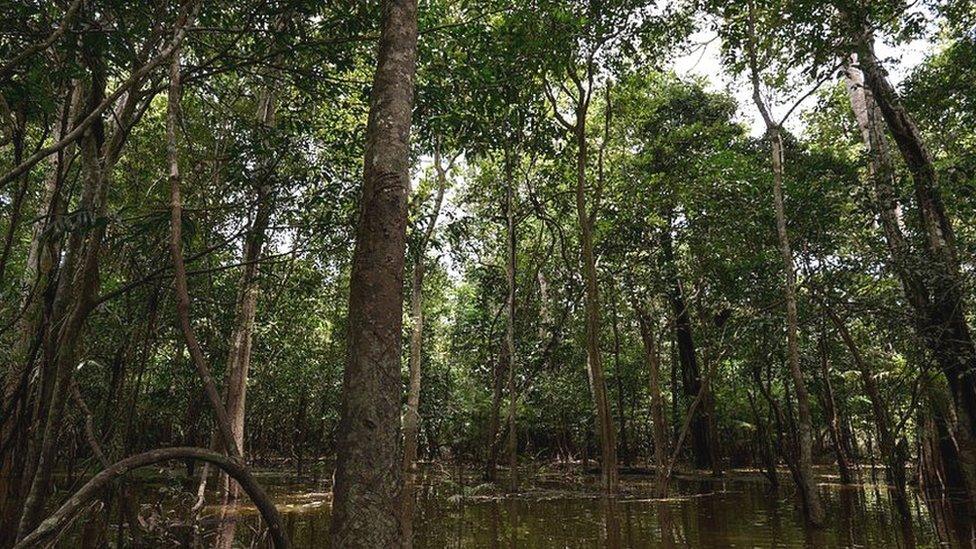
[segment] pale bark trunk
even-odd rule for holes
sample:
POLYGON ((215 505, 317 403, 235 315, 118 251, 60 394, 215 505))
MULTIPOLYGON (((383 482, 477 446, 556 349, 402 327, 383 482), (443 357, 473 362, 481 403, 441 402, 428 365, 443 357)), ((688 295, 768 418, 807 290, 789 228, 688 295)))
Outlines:
POLYGON ((450 167, 443 167, 441 149, 439 142, 434 149, 434 164, 438 187, 435 199, 433 215, 425 228, 417 247, 413 270, 410 306, 411 325, 409 371, 409 384, 406 409, 403 416, 404 442, 404 454, 403 465, 405 473, 409 473, 414 469, 418 454, 419 408, 422 383, 422 351, 424 320, 423 313, 423 286, 426 269, 425 255, 427 246, 433 234, 442 205, 447 183, 447 171, 450 167))
POLYGON ((397 547, 402 545, 399 502, 402 485, 402 444, 400 418, 402 388, 400 351, 402 330, 405 241, 409 179, 409 140, 417 46, 417 0, 385 0, 382 4, 381 34, 367 126, 363 186, 350 284, 347 361, 343 381, 331 529, 333 547, 397 547))
MULTIPOLYGON (((257 210, 245 243, 242 258, 244 265, 239 285, 233 332, 231 336, 227 367, 226 406, 235 443, 243 454, 244 448, 244 434, 246 394, 252 347, 253 333, 260 287, 258 278, 259 266, 271 212, 272 191, 269 181, 273 176, 273 162, 265 162, 258 174, 257 191, 257 210)), ((268 128, 275 126, 275 96, 272 90, 264 88, 259 96, 258 123, 268 128)), ((235 500, 239 493, 239 487, 224 473, 222 486, 228 499, 235 500)))
POLYGON ((181 95, 180 70, 180 50, 175 48, 171 64, 167 114, 167 147, 168 177, 170 186, 171 228, 170 250, 174 267, 174 285, 176 297, 176 308, 180 326, 195 368, 202 382, 211 407, 216 417, 217 429, 225 450, 230 456, 238 458, 242 455, 239 447, 236 443, 227 410, 220 396, 190 321, 189 312, 190 304, 185 263, 182 250, 182 203, 180 187, 181 181, 178 144, 179 118, 179 107, 181 95))
POLYGON ((958 288, 958 265, 955 254, 951 223, 943 207, 931 159, 912 120, 902 106, 874 55, 870 39, 861 44, 860 64, 864 72, 849 64, 847 72, 848 89, 852 106, 862 134, 862 140, 869 156, 869 172, 873 182, 880 221, 891 256, 892 267, 900 279, 906 297, 913 309, 917 333, 931 351, 949 384, 959 421, 951 427, 953 442, 938 445, 949 454, 942 459, 958 463, 962 474, 949 476, 948 490, 976 494, 976 440, 972 416, 976 403, 971 372, 976 356, 965 315, 965 302, 958 288), (894 164, 889 153, 883 126, 886 122, 913 176, 921 221, 927 235, 928 266, 937 272, 926 274, 913 267, 920 258, 915 258, 898 222, 894 164))
POLYGON ((769 127, 772 147, 774 186, 773 191, 777 230, 780 251, 785 271, 784 291, 786 304, 787 324, 788 364, 796 395, 797 409, 797 473, 807 518, 811 524, 818 526, 824 524, 825 516, 812 466, 813 427, 808 392, 800 365, 799 346, 799 334, 796 295, 796 282, 795 267, 787 231, 783 192, 783 142, 780 127, 769 127))
POLYGON ((402 507, 401 528, 404 547, 412 546, 413 530, 413 518, 416 502, 416 481, 414 477, 418 455, 418 443, 420 416, 419 408, 422 383, 422 350, 424 325, 423 306, 423 287, 426 270, 426 247, 434 232, 442 205, 447 182, 447 169, 442 164, 441 147, 439 141, 434 147, 434 164, 438 187, 436 194, 433 214, 418 244, 414 259, 410 306, 411 323, 408 391, 406 408, 402 420, 404 435, 403 469, 406 480, 402 496, 402 507))

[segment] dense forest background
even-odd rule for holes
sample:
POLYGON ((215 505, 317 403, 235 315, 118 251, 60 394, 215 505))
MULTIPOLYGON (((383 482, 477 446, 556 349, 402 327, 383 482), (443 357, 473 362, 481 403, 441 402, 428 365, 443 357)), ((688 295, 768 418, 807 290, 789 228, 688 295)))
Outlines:
MULTIPOLYGON (((404 303, 394 351, 403 376, 394 380, 397 441, 388 449, 411 479, 416 461, 464 464, 515 493, 534 463, 559 462, 599 467, 602 490, 617 492, 619 471, 647 468, 663 496, 676 470, 760 469, 772 484, 789 484, 812 525, 826 521, 810 467, 830 463, 845 484, 861 474, 885 475, 904 518, 909 492, 976 496, 976 351, 971 333, 976 233, 976 7, 964 0, 649 2, 645 0, 422 0, 417 15, 416 71, 401 81, 414 86, 401 287, 392 286, 404 303), (723 75, 682 70, 700 56, 723 75), (924 55, 906 67, 897 54, 921 43, 924 55)), ((0 403, 0 547, 24 539, 86 479, 126 457, 165 447, 198 447, 228 457, 230 465, 186 460, 184 485, 202 500, 213 467, 314 469, 364 457, 344 448, 343 377, 349 363, 350 297, 357 229, 375 221, 361 203, 372 90, 377 128, 384 124, 376 41, 389 35, 411 2, 227 1, 0 1, 0 403)), ((119 522, 139 536, 138 508, 122 481, 96 496, 107 504, 88 511, 94 529, 119 522)), ((236 484, 212 475, 209 488, 236 498, 236 484)))

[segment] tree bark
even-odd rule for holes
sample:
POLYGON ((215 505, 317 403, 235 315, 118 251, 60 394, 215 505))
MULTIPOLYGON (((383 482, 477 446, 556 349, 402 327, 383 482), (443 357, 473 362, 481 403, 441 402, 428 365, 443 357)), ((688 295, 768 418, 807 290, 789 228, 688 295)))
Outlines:
MULTIPOLYGON (((674 328, 676 345, 681 372, 682 391, 688 402, 697 397, 702 385, 700 368, 698 362, 689 307, 685 295, 684 286, 678 273, 672 231, 669 226, 662 234, 662 252, 670 280, 668 295, 674 319, 674 328)), ((704 412, 704 406, 697 406, 691 425, 691 444, 695 467, 699 469, 708 469, 712 466, 708 418, 704 412)))
POLYGON ((409 186, 409 141, 417 45, 417 0, 384 0, 376 71, 374 77, 367 128, 362 197, 352 267, 348 316, 348 346, 339 424, 331 532, 333 547, 396 547, 402 544, 399 516, 402 469, 400 414, 402 390, 400 349, 402 327, 407 193, 409 186))
POLYGON ((976 390, 972 374, 976 361, 976 352, 966 318, 966 304, 960 289, 961 282, 951 223, 943 205, 934 166, 920 134, 887 78, 874 53, 870 37, 859 43, 858 69, 850 64, 847 73, 849 95, 869 157, 869 171, 873 181, 879 216, 891 257, 892 266, 900 280, 907 299, 913 309, 916 331, 930 351, 948 383, 955 410, 955 421, 950 427, 952 441, 937 445, 947 453, 942 460, 958 463, 962 474, 948 476, 948 490, 967 494, 972 499, 976 493, 976 390), (913 253, 898 224, 894 166, 889 154, 882 124, 886 124, 912 176, 921 224, 926 233, 925 260, 913 253))
POLYGON ((662 483, 665 470, 668 451, 667 425, 664 412, 665 406, 661 388, 660 367, 660 358, 655 335, 655 328, 651 319, 639 302, 632 294, 631 299, 632 307, 638 317, 641 339, 648 367, 649 377, 649 389, 651 401, 651 415, 654 440, 654 453, 655 469, 658 480, 659 489, 664 490, 662 483))
POLYGON ((840 479, 842 484, 851 484, 853 480, 851 464, 844 448, 833 387, 830 377, 830 370, 827 343, 825 337, 822 333, 820 344, 820 355, 821 375, 824 386, 823 398, 824 410, 827 416, 830 437, 837 462, 840 479))
POLYGON ((619 476, 617 466, 615 432, 608 399, 600 345, 600 300, 593 240, 594 214, 600 204, 597 200, 592 212, 588 204, 586 175, 587 153, 586 122, 587 103, 581 100, 576 112, 575 138, 577 146, 576 193, 576 203, 585 286, 585 316, 587 361, 589 380, 596 410, 598 431, 601 447, 601 481, 605 491, 612 493, 617 491, 619 476))
POLYGON ((417 246, 413 269, 410 306, 411 310, 411 333, 410 344, 409 385, 406 409, 403 418, 404 440, 404 472, 409 473, 414 469, 418 453, 418 443, 419 409, 422 375, 422 351, 424 320, 423 311, 423 286, 426 269, 425 255, 427 246, 433 234, 441 209, 447 182, 447 172, 450 168, 450 164, 445 168, 442 163, 441 145, 436 143, 434 153, 434 164, 438 186, 435 199, 433 215, 429 221, 417 246))
POLYGON ((515 493, 518 489, 518 442, 516 426, 516 415, 518 395, 516 385, 515 323, 516 305, 515 299, 516 285, 516 225, 514 212, 515 202, 515 189, 511 153, 506 150, 504 167, 506 180, 505 197, 506 239, 506 318, 505 341, 508 373, 507 382, 507 391, 509 400, 508 411, 508 426, 507 449, 509 468, 508 490, 515 493))
POLYGON ((812 467, 813 426, 808 393, 800 365, 799 346, 799 333, 796 294, 796 280, 795 267, 787 231, 783 192, 783 141, 779 126, 774 126, 769 129, 769 137, 772 141, 772 156, 774 183, 773 191, 777 230, 780 251, 785 271, 784 292, 786 301, 788 358, 789 370, 796 394, 797 410, 797 470, 807 518, 812 525, 819 526, 824 523, 825 517, 812 467))

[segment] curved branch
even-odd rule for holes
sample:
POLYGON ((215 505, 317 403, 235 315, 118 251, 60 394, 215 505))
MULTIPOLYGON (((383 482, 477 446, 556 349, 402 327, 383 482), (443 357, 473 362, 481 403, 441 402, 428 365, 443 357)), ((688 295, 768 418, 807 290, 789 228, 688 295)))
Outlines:
POLYGON ((88 501, 95 497, 110 483, 133 470, 161 462, 179 459, 192 459, 207 462, 221 469, 238 482, 254 503, 267 525, 272 540, 276 549, 287 549, 289 545, 281 520, 274 503, 248 471, 241 461, 203 448, 187 447, 173 447, 154 450, 132 456, 117 462, 96 475, 69 498, 61 507, 45 520, 32 532, 15 545, 14 549, 24 549, 41 546, 50 541, 73 520, 84 507, 88 501))

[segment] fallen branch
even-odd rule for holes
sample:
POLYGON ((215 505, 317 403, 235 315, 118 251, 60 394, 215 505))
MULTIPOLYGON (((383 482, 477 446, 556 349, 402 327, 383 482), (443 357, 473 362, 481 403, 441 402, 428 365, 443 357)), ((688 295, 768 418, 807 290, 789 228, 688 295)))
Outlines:
POLYGON ((276 549, 287 549, 289 546, 280 517, 273 502, 260 486, 241 461, 203 448, 187 447, 174 447, 149 451, 124 459, 105 469, 91 479, 68 499, 59 509, 46 519, 32 532, 15 545, 14 549, 22 549, 41 546, 50 541, 69 524, 86 505, 93 498, 110 483, 133 470, 161 462, 182 459, 192 459, 206 462, 220 468, 237 482, 252 500, 266 523, 272 540, 276 549))

